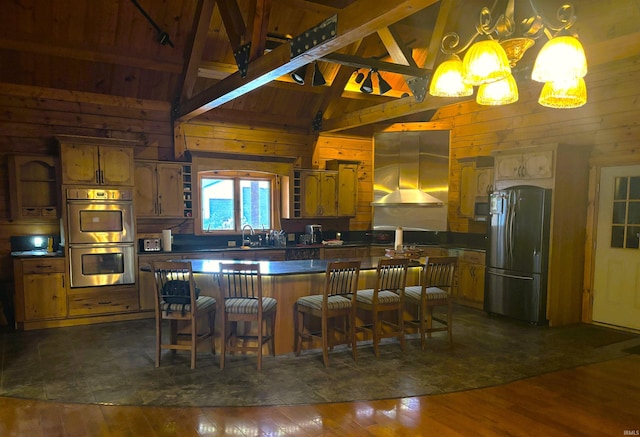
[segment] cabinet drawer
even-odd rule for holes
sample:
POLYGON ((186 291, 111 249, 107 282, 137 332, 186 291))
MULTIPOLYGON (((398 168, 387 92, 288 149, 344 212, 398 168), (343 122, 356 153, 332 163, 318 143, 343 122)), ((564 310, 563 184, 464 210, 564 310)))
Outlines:
POLYGON ((485 253, 478 251, 463 251, 460 257, 460 261, 465 262, 476 264, 480 264, 485 265, 485 253))
POLYGON ((129 312, 139 310, 138 297, 137 290, 123 290, 105 291, 89 292, 74 294, 69 296, 69 316, 82 316, 108 313, 129 312))
POLYGON ((42 259, 25 260, 21 262, 23 262, 23 274, 38 274, 58 272, 65 272, 64 263, 64 258, 46 258, 42 259))

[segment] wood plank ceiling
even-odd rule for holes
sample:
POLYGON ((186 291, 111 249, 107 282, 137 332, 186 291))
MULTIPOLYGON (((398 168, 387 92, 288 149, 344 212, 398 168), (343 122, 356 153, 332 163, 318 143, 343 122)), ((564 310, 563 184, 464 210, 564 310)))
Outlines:
POLYGON ((426 121, 437 107, 451 103, 452 99, 423 97, 432 69, 440 59, 439 47, 443 32, 464 28, 472 31, 481 7, 493 2, 478 0, 395 0, 109 0, 5 0, 0 18, 0 83, 44 87, 166 102, 171 103, 176 124, 196 119, 220 122, 241 122, 302 131, 339 131, 369 135, 375 123, 395 121, 426 121), (392 87, 388 93, 379 96, 377 75, 373 76, 374 93, 363 94, 356 80, 356 71, 366 74, 373 67, 378 67, 382 76, 392 87), (328 21, 335 24, 335 34, 321 30, 331 37, 307 48, 308 41, 297 41, 309 31, 328 21), (298 85, 289 77, 290 73, 306 65, 305 85, 298 85), (326 81, 323 86, 312 86, 314 60, 326 81))
POLYGON ((430 68, 426 66, 431 38, 441 4, 435 0, 406 0, 390 2, 375 0, 117 0, 96 2, 91 0, 6 0, 0 15, 0 83, 61 89, 168 102, 173 106, 176 122, 186 122, 196 117, 219 121, 239 121, 311 131, 319 110, 325 119, 370 106, 401 99, 403 93, 414 94, 405 79, 416 79, 407 73, 424 76, 420 85, 424 87, 430 68), (331 18, 336 17, 336 35, 299 55, 291 55, 290 45, 293 39, 331 18), (357 66, 368 67, 358 70, 365 74, 375 65, 392 88, 385 96, 379 95, 377 77, 373 76, 374 93, 362 94, 355 80, 357 66), (308 64, 304 85, 298 85, 289 77, 289 73, 308 64), (239 71, 244 61, 236 62, 233 51, 242 51, 249 44, 246 75, 239 71), (323 86, 312 86, 315 59, 327 84, 323 86))

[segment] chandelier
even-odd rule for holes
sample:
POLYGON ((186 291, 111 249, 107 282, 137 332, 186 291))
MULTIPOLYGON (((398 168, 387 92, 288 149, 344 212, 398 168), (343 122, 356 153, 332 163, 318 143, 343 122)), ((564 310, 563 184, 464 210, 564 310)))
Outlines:
POLYGON ((448 58, 437 67, 430 84, 429 93, 437 97, 460 97, 473 95, 473 86, 478 86, 476 102, 483 105, 503 105, 518 101, 518 88, 511 71, 529 48, 543 35, 548 39, 538 54, 531 75, 532 80, 544 83, 538 102, 544 106, 554 108, 575 108, 584 105, 587 99, 586 86, 583 78, 587 72, 586 59, 582 45, 570 29, 576 21, 573 4, 563 3, 556 12, 556 24, 549 21, 538 11, 532 0, 528 0, 534 15, 521 21, 517 36, 514 15, 514 0, 508 0, 504 13, 500 14, 494 22, 492 15, 495 11, 497 0, 492 9, 485 7, 481 10, 475 33, 465 44, 460 45, 460 36, 454 31, 444 35, 441 44, 441 50, 448 58), (459 55, 466 50, 462 60, 459 55))

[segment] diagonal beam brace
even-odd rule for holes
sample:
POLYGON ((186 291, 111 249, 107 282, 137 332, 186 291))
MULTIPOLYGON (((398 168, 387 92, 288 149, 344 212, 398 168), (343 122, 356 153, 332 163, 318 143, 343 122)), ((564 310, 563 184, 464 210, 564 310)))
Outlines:
POLYGON ((251 63, 245 78, 241 77, 239 72, 231 75, 186 102, 180 107, 174 109, 176 123, 185 122, 201 114, 248 93, 283 75, 356 41, 380 28, 388 26, 413 14, 437 2, 439 0, 405 0, 393 2, 374 0, 359 0, 337 13, 338 33, 336 37, 316 46, 297 57, 292 59, 290 53, 290 43, 284 43, 265 55, 258 58, 251 63))

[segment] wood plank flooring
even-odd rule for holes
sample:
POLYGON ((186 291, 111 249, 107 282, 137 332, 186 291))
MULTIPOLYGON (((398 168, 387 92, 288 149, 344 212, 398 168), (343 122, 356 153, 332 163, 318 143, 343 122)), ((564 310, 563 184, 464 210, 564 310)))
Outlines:
POLYGON ((81 436, 243 436, 457 436, 483 435, 488 436, 609 436, 640 435, 640 355, 629 355, 623 358, 548 374, 488 388, 431 396, 362 402, 269 407, 231 408, 182 408, 67 404, 0 397, 0 436, 36 437, 81 436))

